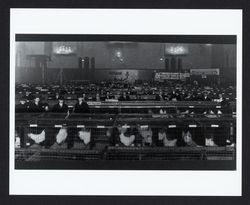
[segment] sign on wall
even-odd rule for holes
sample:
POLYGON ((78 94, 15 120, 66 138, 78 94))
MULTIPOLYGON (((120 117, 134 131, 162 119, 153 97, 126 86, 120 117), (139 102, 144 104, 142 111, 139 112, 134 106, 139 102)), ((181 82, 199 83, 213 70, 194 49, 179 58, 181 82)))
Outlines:
POLYGON ((178 74, 180 75, 180 80, 185 80, 185 79, 190 77, 190 73, 184 72, 186 73, 182 73, 178 74))
POLYGON ((136 80, 138 80, 138 70, 122 70, 118 71, 109 71, 108 74, 108 79, 118 80, 122 81, 133 82, 136 80))
POLYGON ((160 80, 178 80, 180 78, 180 74, 178 73, 163 72, 159 72, 155 74, 155 78, 156 82, 158 80, 162 81, 160 80))
POLYGON ((219 75, 220 73, 220 69, 218 68, 216 69, 190 69, 190 75, 199 75, 203 76, 212 75, 219 75))

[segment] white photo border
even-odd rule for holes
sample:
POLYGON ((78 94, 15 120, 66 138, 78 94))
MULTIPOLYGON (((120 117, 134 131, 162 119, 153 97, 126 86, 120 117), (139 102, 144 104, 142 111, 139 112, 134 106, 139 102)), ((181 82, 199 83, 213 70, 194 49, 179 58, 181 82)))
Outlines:
POLYGON ((117 195, 176 196, 180 195, 185 196, 191 195, 214 196, 241 196, 242 192, 242 98, 242 10, 224 10, 162 9, 20 9, 12 8, 10 11, 10 109, 9 176, 9 195, 117 195), (15 170, 14 161, 15 99, 15 34, 108 34, 113 35, 117 34, 144 35, 237 35, 237 116, 236 171, 150 171, 142 170, 138 171, 106 170, 15 170))

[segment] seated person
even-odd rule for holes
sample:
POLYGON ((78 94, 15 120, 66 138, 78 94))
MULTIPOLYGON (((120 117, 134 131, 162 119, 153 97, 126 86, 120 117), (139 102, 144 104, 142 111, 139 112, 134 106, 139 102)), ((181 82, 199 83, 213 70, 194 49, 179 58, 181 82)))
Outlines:
POLYGON ((141 126, 138 126, 138 131, 140 135, 142 138, 142 146, 152 146, 153 144, 152 136, 153 136, 152 130, 149 126, 145 127, 141 126))
POLYGON ((26 103, 26 99, 22 98, 21 98, 19 102, 21 102, 15 106, 15 111, 18 113, 23 112, 27 112, 27 108, 28 104, 26 103))
POLYGON ((104 94, 104 90, 101 90, 100 96, 100 100, 103 101, 105 101, 106 97, 105 92, 104 94))
POLYGON ((122 95, 117 99, 120 101, 129 101, 130 99, 130 97, 125 93, 127 92, 123 92, 122 95))
POLYGON ((40 98, 39 96, 35 96, 34 100, 31 102, 30 103, 28 106, 28 112, 42 112, 46 110, 44 109, 42 103, 40 102, 40 98))
POLYGON ((101 100, 100 94, 98 93, 96 93, 95 98, 93 100, 97 102, 100 102, 101 100))
POLYGON ((198 146, 195 141, 193 141, 191 133, 190 134, 189 130, 185 130, 183 131, 182 132, 182 138, 186 145, 186 146, 193 147, 197 147, 198 146))
POLYGON ((49 148, 52 149, 67 149, 68 147, 67 142, 66 142, 68 134, 67 129, 66 125, 65 127, 64 125, 58 132, 56 135, 56 142, 49 148))
POLYGON ((82 96, 83 95, 79 95, 78 97, 78 101, 75 105, 74 110, 75 113, 89 113, 90 111, 88 104, 86 102, 82 96))
POLYGON ((232 114, 232 109, 231 109, 229 101, 224 98, 223 99, 221 102, 220 101, 222 113, 227 114, 232 114))
POLYGON ((91 133, 91 129, 82 128, 77 134, 78 138, 74 143, 73 149, 91 149, 92 147, 91 133))
POLYGON ((114 96, 111 96, 109 91, 106 92, 106 97, 105 95, 104 100, 114 99, 114 96))
POLYGON ((191 101, 195 99, 192 98, 192 94, 190 92, 185 96, 184 97, 183 101, 191 101))
POLYGON ((169 100, 172 101, 180 101, 181 100, 179 92, 178 92, 174 90, 173 90, 170 95, 169 100))
POLYGON ((120 145, 128 147, 129 146, 134 146, 135 136, 132 132, 133 131, 129 128, 124 127, 127 125, 121 127, 119 137, 120 141, 120 145))
POLYGON ((48 99, 53 100, 57 100, 61 97, 60 96, 59 92, 56 92, 55 95, 50 95, 49 94, 48 99))
POLYGON ((185 90, 182 90, 180 94, 180 101, 185 101, 187 97, 187 101, 189 97, 190 99, 191 95, 189 96, 187 95, 185 90))
POLYGON ((213 100, 216 102, 220 102, 221 103, 224 99, 222 94, 220 93, 219 93, 217 98, 213 100))
POLYGON ((155 100, 158 101, 164 101, 165 100, 165 96, 162 92, 161 90, 158 95, 157 94, 155 100))
POLYGON ((176 138, 171 138, 167 133, 167 132, 166 128, 161 128, 160 130, 159 128, 158 135, 158 146, 161 146, 172 147, 176 146, 177 140, 176 138))
POLYGON ((82 95, 78 95, 77 97, 79 100, 80 96, 81 96, 83 101, 86 101, 86 94, 84 93, 82 93, 82 95))
POLYGON ((207 92, 204 92, 203 96, 201 97, 201 101, 211 101, 211 98, 209 97, 207 92))
POLYGON ((42 106, 45 111, 49 111, 49 104, 46 102, 41 102, 41 104, 42 106))
POLYGON ((69 108, 68 110, 68 106, 64 103, 64 101, 63 97, 61 97, 58 99, 58 103, 53 106, 52 111, 53 112, 64 113, 68 112, 69 108))
POLYGON ((191 96, 191 101, 198 101, 198 99, 199 101, 198 96, 196 92, 193 92, 191 96))
POLYGON ((28 91, 26 91, 24 96, 21 97, 27 100, 25 101, 28 102, 34 99, 34 95, 32 95, 30 91, 26 90, 28 91))

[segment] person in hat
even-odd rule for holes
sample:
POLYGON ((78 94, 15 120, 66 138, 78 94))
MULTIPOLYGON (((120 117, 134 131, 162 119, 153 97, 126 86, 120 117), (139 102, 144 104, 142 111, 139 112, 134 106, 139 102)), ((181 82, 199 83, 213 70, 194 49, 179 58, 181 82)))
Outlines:
POLYGON ((108 92, 107 90, 106 95, 102 100, 105 100, 103 101, 107 100, 114 99, 114 96, 111 95, 109 91, 108 92))
POLYGON ((222 113, 229 114, 231 113, 232 115, 232 108, 231 108, 229 100, 227 100, 227 99, 223 97, 222 101, 220 102, 221 106, 222 113))
POLYGON ((52 112, 54 112, 63 113, 68 112, 69 108, 68 110, 68 105, 64 103, 64 99, 62 96, 58 98, 58 103, 53 106, 52 112))
POLYGON ((58 100, 60 97, 60 93, 57 91, 55 94, 51 95, 48 96, 48 99, 54 100, 58 100))
POLYGON ((117 99, 120 101, 129 101, 130 99, 129 94, 128 96, 126 92, 123 92, 121 96, 120 94, 120 97, 117 99))
POLYGON ((33 98, 35 99, 31 102, 30 103, 28 107, 28 112, 43 112, 44 110, 42 105, 40 101, 40 96, 37 95, 33 98))
POLYGON ((74 112, 77 113, 90 113, 90 110, 88 105, 85 100, 84 101, 83 95, 78 95, 77 98, 78 98, 78 102, 75 104, 74 108, 74 112))
POLYGON ((26 102, 28 102, 34 99, 34 95, 28 90, 26 90, 25 93, 24 97, 23 95, 22 98, 26 99, 26 102))
POLYGON ((172 90, 172 92, 171 92, 169 100, 172 101, 180 101, 180 97, 179 92, 180 91, 172 90))
POLYGON ((100 102, 101 100, 100 94, 98 93, 97 92, 93 100, 97 102, 100 102))
POLYGON ((208 96, 208 92, 204 92, 203 96, 201 97, 201 101, 212 101, 210 97, 208 96))
POLYGON ((25 98, 21 98, 19 101, 19 105, 18 103, 15 107, 15 111, 18 113, 25 112, 27 112, 27 108, 28 104, 26 103, 26 99, 25 98))
POLYGON ((158 92, 160 93, 156 95, 155 100, 158 101, 164 101, 165 100, 165 96, 161 90, 158 92))

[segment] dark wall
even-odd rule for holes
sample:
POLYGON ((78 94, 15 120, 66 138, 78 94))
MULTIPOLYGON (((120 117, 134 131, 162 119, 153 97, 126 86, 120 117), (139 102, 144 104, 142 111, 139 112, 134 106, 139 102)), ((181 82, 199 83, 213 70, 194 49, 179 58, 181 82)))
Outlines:
POLYGON ((116 43, 98 42, 94 43, 90 42, 88 43, 83 43, 81 55, 86 56, 95 57, 96 64, 96 68, 114 68, 114 69, 118 68, 122 69, 131 68, 156 69, 164 69, 164 61, 159 59, 164 57, 164 49, 162 44, 158 43, 150 44, 152 43, 116 43))
MULTIPOLYGON (((16 82, 41 82, 41 66, 36 62, 27 58, 28 55, 48 55, 51 59, 46 63, 47 69, 46 77, 50 83, 56 81, 56 77, 60 68, 65 68, 66 78, 70 80, 79 79, 79 58, 89 57, 90 58, 94 57, 95 61, 95 69, 104 71, 95 71, 97 79, 113 77, 112 75, 108 75, 107 69, 128 69, 141 70, 134 72, 134 76, 139 79, 144 79, 146 80, 151 78, 151 73, 155 69, 165 71, 165 58, 170 58, 164 55, 165 46, 169 44, 157 43, 138 43, 134 42, 130 43, 112 42, 74 42, 75 54, 74 56, 67 56, 59 57, 53 54, 53 48, 54 44, 51 42, 18 42, 16 45, 16 82), (140 71, 143 69, 152 71, 150 72, 144 72, 140 71)), ((191 44, 186 44, 189 51, 187 55, 179 57, 182 62, 182 69, 203 68, 220 68, 222 76, 229 81, 235 82, 236 68, 236 45, 223 45, 191 44)))
POLYGON ((218 45, 213 45, 212 52, 212 59, 211 64, 212 62, 212 67, 216 68, 220 68, 221 76, 223 76, 223 78, 221 80, 227 83, 236 83, 236 75, 237 71, 236 60, 236 45, 232 45, 228 44, 229 45, 224 45, 216 44, 218 45))

